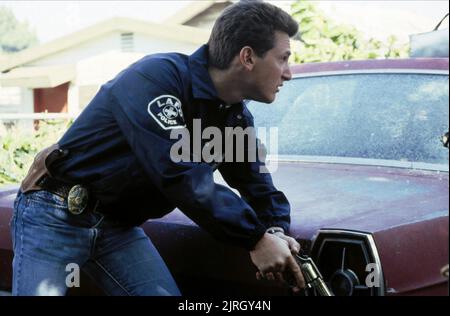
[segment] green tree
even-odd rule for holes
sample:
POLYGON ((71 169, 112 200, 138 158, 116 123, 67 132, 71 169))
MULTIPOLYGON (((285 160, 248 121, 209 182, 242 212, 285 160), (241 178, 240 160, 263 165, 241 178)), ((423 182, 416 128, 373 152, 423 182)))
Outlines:
POLYGON ((357 59, 365 59, 407 57, 409 49, 408 45, 399 44, 395 36, 390 36, 387 40, 387 44, 373 38, 367 39, 354 26, 337 24, 326 16, 317 8, 313 2, 304 0, 299 0, 292 4, 292 16, 298 21, 300 32, 299 41, 294 42, 294 60, 296 63, 333 61, 357 59))
POLYGON ((31 31, 27 22, 19 22, 16 18, 13 13, 8 7, 0 6, 0 53, 13 53, 22 50, 31 46, 37 43, 37 38, 35 33, 32 29, 31 31))

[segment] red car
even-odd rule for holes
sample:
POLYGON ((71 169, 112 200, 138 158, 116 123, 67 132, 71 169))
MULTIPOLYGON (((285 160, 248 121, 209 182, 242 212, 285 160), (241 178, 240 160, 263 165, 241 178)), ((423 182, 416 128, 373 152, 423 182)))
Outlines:
MULTIPOLYGON (((448 295, 448 280, 440 271, 448 264, 449 206, 449 151, 441 144, 441 137, 449 130, 449 113, 448 58, 376 60, 307 64, 292 67, 294 78, 284 86, 274 103, 269 105, 252 102, 248 104, 258 127, 278 127, 278 146, 271 153, 272 145, 267 146, 270 155, 278 154, 278 161, 272 173, 275 185, 286 194, 291 203, 292 213, 291 234, 302 244, 303 250, 313 258, 328 286, 335 295, 371 296, 388 295, 448 295)), ((187 295, 292 295, 289 286, 256 280, 254 268, 246 251, 217 242, 179 211, 175 211, 163 218, 146 222, 144 228, 168 264, 182 292, 187 295)), ((17 186, 0 190, 0 290, 11 291, 11 264, 12 256, 9 222, 17 186)), ((72 294, 98 293, 88 279, 82 279, 81 288, 75 289, 72 294)))

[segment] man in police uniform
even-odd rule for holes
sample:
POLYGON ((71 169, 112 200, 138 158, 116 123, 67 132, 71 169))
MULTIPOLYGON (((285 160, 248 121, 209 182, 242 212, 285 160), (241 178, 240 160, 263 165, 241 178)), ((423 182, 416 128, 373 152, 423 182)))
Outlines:
POLYGON ((285 196, 273 186, 270 174, 261 172, 262 161, 232 162, 174 161, 169 153, 177 140, 170 136, 174 130, 192 131, 195 118, 201 120, 202 128, 213 126, 223 131, 228 127, 253 127, 253 120, 243 101, 248 99, 271 103, 283 82, 292 78, 288 64, 291 37, 296 34, 298 26, 290 16, 275 6, 257 1, 237 3, 227 8, 215 23, 209 42, 190 56, 175 53, 150 55, 130 66, 102 88, 58 143, 38 154, 18 194, 12 224, 14 248, 13 277, 13 295, 65 295, 67 287, 68 266, 80 266, 108 295, 181 295, 162 258, 139 226, 145 219, 161 217, 177 207, 201 227, 218 239, 249 250, 251 259, 258 271, 256 278, 281 279, 284 272, 292 272, 299 288, 304 286, 303 276, 293 256, 301 248, 294 239, 284 234, 289 228, 290 208, 285 196), (214 183, 213 173, 217 168, 227 183, 239 191, 241 198, 226 187, 214 183))

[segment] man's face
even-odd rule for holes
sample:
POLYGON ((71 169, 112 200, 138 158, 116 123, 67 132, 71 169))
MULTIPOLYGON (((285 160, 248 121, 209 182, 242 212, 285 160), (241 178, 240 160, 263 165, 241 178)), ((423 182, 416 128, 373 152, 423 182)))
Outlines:
POLYGON ((290 80, 292 76, 290 69, 288 65, 288 60, 291 53, 290 46, 290 37, 285 33, 276 31, 275 34, 274 47, 265 54, 263 58, 255 57, 255 66, 253 70, 252 86, 253 86, 251 99, 261 102, 270 103, 274 101, 277 92, 278 92, 284 81, 290 80))

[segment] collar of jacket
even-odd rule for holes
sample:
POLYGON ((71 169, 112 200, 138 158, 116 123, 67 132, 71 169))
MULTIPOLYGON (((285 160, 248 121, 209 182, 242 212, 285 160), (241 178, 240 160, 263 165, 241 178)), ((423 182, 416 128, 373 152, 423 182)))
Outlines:
POLYGON ((192 89, 193 97, 197 99, 202 99, 220 101, 213 83, 208 71, 208 45, 204 44, 198 49, 193 54, 189 56, 189 65, 191 77, 192 85, 192 89))
MULTIPOLYGON (((217 92, 208 71, 208 46, 206 43, 196 50, 193 54, 189 56, 189 65, 191 77, 193 97, 197 99, 202 99, 216 101, 219 103, 224 103, 218 96, 217 92)), ((233 105, 240 105, 242 106, 246 104, 246 101, 232 104, 233 105)))

